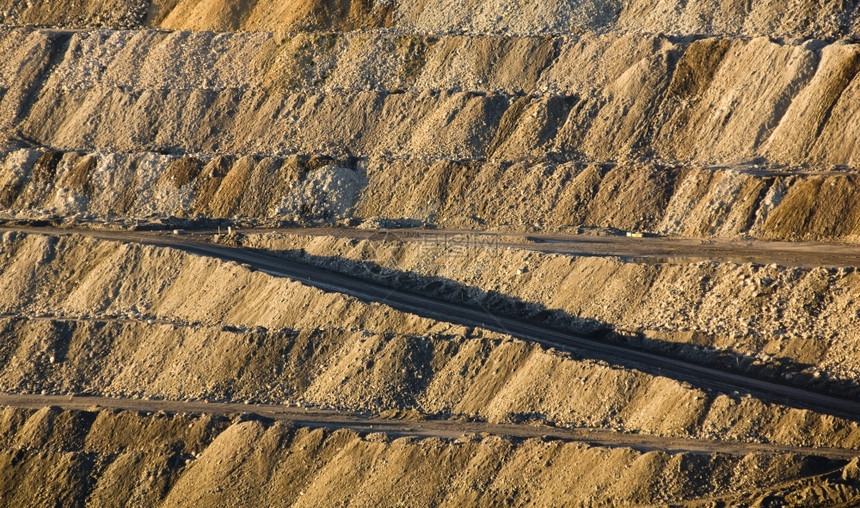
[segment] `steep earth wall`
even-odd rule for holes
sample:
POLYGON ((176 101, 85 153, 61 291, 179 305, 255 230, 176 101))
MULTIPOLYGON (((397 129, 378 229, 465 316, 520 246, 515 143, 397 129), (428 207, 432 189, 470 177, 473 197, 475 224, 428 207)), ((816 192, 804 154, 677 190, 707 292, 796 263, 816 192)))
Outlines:
POLYGON ((561 230, 582 224, 698 237, 750 235, 770 239, 856 239, 855 170, 860 152, 857 112, 860 60, 857 44, 714 38, 690 39, 657 35, 613 34, 553 37, 433 36, 365 32, 282 35, 138 31, 64 33, 5 28, 0 45, 10 57, 0 76, 0 118, 4 168, 0 204, 10 213, 141 217, 159 215, 226 217, 241 215, 265 220, 336 221, 340 219, 407 218, 441 226, 561 230))
POLYGON ((417 0, 295 0, 287 2, 252 0, 239 3, 219 0, 77 0, 63 4, 42 1, 4 0, 0 4, 0 21, 9 25, 37 24, 69 27, 144 28, 226 31, 245 30, 351 30, 390 27, 405 31, 436 32, 463 31, 477 33, 512 34, 545 34, 617 31, 681 33, 812 38, 835 38, 860 34, 857 3, 834 0, 807 0, 789 3, 772 0, 730 0, 722 2, 665 0, 654 2, 642 0, 554 0, 533 5, 503 0, 469 0, 464 2, 417 0))
POLYGON ((317 153, 321 147, 343 150, 359 157, 390 153, 415 157, 511 160, 538 155, 601 161, 647 156, 663 160, 729 164, 764 158, 775 165, 855 166, 858 162, 856 107, 860 90, 858 48, 851 43, 780 43, 763 38, 686 40, 658 35, 605 35, 545 40, 541 38, 387 36, 312 34, 291 39, 265 34, 222 35, 181 32, 88 32, 68 34, 26 29, 6 30, 1 45, 12 53, 1 80, 3 125, 10 140, 73 150, 130 151, 157 149, 183 153, 317 153), (511 69, 527 69, 511 79, 511 69))
MULTIPOLYGON (((858 241, 857 169, 860 165, 860 5, 854 0, 693 0, 553 0, 549 2, 385 0, 304 0, 300 2, 199 0, 0 0, 0 219, 48 219, 75 224, 160 218, 237 219, 236 223, 374 225, 391 223, 511 231, 574 231, 585 225, 694 237, 858 241)), ((452 326, 175 250, 92 240, 6 234, 0 247, 0 390, 19 393, 87 392, 112 396, 301 403, 365 411, 406 410, 446 417, 597 427, 648 434, 812 446, 860 448, 858 423, 732 394, 707 393, 677 380, 546 349, 484 330, 452 326)), ((0 415, 0 497, 11 504, 276 504, 431 505, 699 503, 857 505, 857 462, 842 466, 785 454, 735 456, 645 452, 557 442, 480 437, 456 441, 399 439, 211 417, 4 409, 0 415)), ((492 249, 455 259, 435 246, 396 246, 390 253, 405 282, 436 295, 552 312, 682 350, 705 361, 715 350, 808 386, 836 378, 858 389, 856 271, 711 263, 635 263, 492 249)), ((349 271, 372 244, 328 238, 250 237, 244 242, 349 271)))
POLYGON ((536 439, 518 441, 496 437, 478 437, 456 440, 399 438, 392 440, 376 433, 363 437, 349 431, 297 428, 286 424, 217 417, 104 411, 64 411, 47 407, 40 411, 5 409, 0 413, 0 494, 8 504, 81 506, 124 505, 172 506, 226 505, 317 506, 321 498, 333 505, 373 506, 398 504, 447 506, 542 505, 561 503, 675 503, 711 498, 759 500, 783 491, 777 498, 787 500, 829 499, 832 504, 857 499, 857 465, 852 463, 842 467, 812 458, 787 455, 709 456, 687 453, 642 452, 536 439))
POLYGON ((712 262, 636 262, 612 258, 551 254, 499 247, 493 238, 475 239, 460 246, 419 240, 411 242, 356 240, 330 237, 270 234, 243 237, 241 244, 304 259, 345 272, 391 284, 395 283, 445 298, 456 298, 514 313, 514 301, 531 303, 531 314, 555 311, 567 317, 565 326, 580 332, 591 332, 598 323, 621 331, 641 333, 655 340, 682 343, 692 347, 691 354, 699 347, 738 352, 757 362, 783 361, 782 372, 798 376, 802 370, 815 377, 825 373, 847 380, 860 378, 856 329, 860 326, 859 281, 855 268, 825 268, 805 269, 779 266, 712 262), (367 270, 367 263, 378 263, 386 269, 381 273, 367 270), (405 278, 422 277, 412 282, 399 282, 397 271, 405 278))
POLYGON ((302 402, 355 410, 416 409, 429 414, 465 414, 500 422, 527 417, 567 424, 626 429, 672 436, 721 436, 746 441, 769 441, 786 444, 860 446, 860 427, 855 423, 808 411, 765 404, 753 398, 707 393, 682 382, 562 354, 486 331, 468 330, 394 311, 383 305, 367 304, 246 269, 236 264, 221 264, 164 248, 138 247, 90 239, 25 236, 6 239, 0 289, 10 297, 2 302, 4 342, 0 386, 8 392, 92 393, 117 396, 302 402))
POLYGON ((615 164, 560 163, 543 160, 524 160, 513 162, 428 161, 379 157, 362 160, 347 156, 179 156, 156 153, 87 153, 17 148, 0 156, 0 206, 5 217, 23 219, 66 217, 84 222, 114 217, 126 220, 175 216, 188 219, 199 217, 228 219, 236 216, 260 225, 371 223, 380 219, 450 228, 520 231, 574 231, 580 226, 605 227, 675 236, 730 238, 752 237, 773 240, 833 240, 857 243, 860 224, 857 175, 852 171, 808 172, 770 171, 752 164, 732 168, 704 166, 670 166, 644 162, 626 162, 615 164))

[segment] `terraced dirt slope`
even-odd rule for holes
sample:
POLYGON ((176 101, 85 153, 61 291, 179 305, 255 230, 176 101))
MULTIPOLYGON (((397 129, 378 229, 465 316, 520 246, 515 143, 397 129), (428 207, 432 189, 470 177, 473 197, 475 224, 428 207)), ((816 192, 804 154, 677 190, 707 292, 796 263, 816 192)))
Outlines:
POLYGON ((8 58, 0 77, 0 134, 4 169, 0 203, 9 213, 142 217, 152 215, 227 217, 240 215, 271 223, 283 220, 317 223, 344 219, 407 218, 439 226, 559 230, 580 224, 696 236, 754 236, 772 239, 855 239, 858 215, 854 169, 858 162, 858 45, 844 41, 833 42, 613 33, 542 37, 412 34, 376 32, 274 34, 260 32, 232 34, 151 31, 63 32, 22 28, 3 30, 1 43, 8 58))
POLYGON ((123 410, 5 408, 0 415, 0 499, 21 505, 199 505, 474 505, 633 504, 850 505, 860 503, 858 422, 835 410, 742 393, 730 382, 694 385, 679 376, 607 361, 601 354, 542 346, 517 333, 453 324, 426 312, 397 310, 391 298, 347 297, 345 287, 292 281, 264 269, 182 249, 182 242, 147 245, 134 235, 111 240, 14 228, 52 224, 75 230, 156 228, 301 262, 311 282, 332 270, 480 312, 510 315, 541 329, 588 335, 594 343, 648 352, 809 393, 854 401, 860 390, 856 257, 839 255, 859 239, 860 5, 852 1, 713 1, 571 0, 546 2, 383 0, 155 0, 0 1, 0 225, 6 226, 0 245, 0 392, 33 396, 84 394, 113 398, 123 410), (415 419, 617 434, 633 445, 493 435, 405 437, 335 429, 314 420, 297 427, 254 414, 256 403, 323 407, 359 418, 383 414, 406 431, 415 419), (610 238, 641 254, 645 234, 685 243, 696 258, 629 257, 563 247, 577 239, 610 238), (754 263, 743 260, 752 239, 784 241, 778 263, 765 243, 754 263), (200 411, 190 400, 246 405, 245 416, 200 411), (654 450, 648 438, 718 444, 654 450), (172 413, 152 414, 133 409, 143 399, 163 400, 172 413), (802 265, 789 255, 793 247, 805 253, 802 265), (814 250, 829 251, 816 268, 814 250))
POLYGON ((596 502, 681 503, 702 495, 743 502, 773 495, 773 484, 792 492, 789 501, 815 500, 828 493, 845 499, 844 479, 858 477, 856 461, 834 473, 826 461, 800 457, 733 457, 592 448, 587 445, 537 439, 518 441, 492 436, 473 436, 454 441, 438 439, 390 439, 380 434, 360 436, 351 431, 312 429, 233 416, 182 416, 104 411, 62 411, 54 407, 37 411, 6 409, 0 414, 3 439, 0 450, 4 499, 13 504, 132 504, 183 506, 206 504, 244 505, 250 498, 267 505, 318 506, 319 500, 354 506, 394 504, 450 506, 516 504, 523 501, 543 505, 592 499, 596 502), (568 482, 570 465, 574 460, 600 471, 599 475, 568 482), (48 489, 34 480, 37 474, 44 478, 65 478, 48 489), (682 472, 689 468, 700 471, 694 478, 682 472), (652 493, 655 483, 662 486, 658 495, 652 493))
POLYGON ((497 0, 471 0, 464 2, 418 0, 397 2, 390 0, 301 0, 286 2, 267 0, 250 0, 238 4, 222 0, 76 0, 60 4, 40 1, 2 0, 0 13, 5 24, 31 24, 70 27, 101 27, 119 29, 152 27, 173 30, 282 30, 299 31, 313 29, 357 30, 390 27, 406 31, 435 32, 465 31, 478 33, 525 34, 606 32, 613 30, 675 33, 679 34, 770 35, 793 38, 836 38, 860 34, 860 16, 855 2, 805 0, 789 3, 766 0, 709 2, 705 1, 583 0, 555 0, 534 5, 497 0))

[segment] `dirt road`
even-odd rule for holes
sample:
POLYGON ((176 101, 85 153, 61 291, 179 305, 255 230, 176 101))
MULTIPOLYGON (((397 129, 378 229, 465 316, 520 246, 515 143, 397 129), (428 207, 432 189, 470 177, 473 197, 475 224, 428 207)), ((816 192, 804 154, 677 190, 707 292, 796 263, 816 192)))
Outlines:
POLYGON ((0 406, 36 409, 51 406, 67 410, 92 410, 99 409, 198 414, 239 415, 291 422, 299 426, 351 430, 361 433, 382 433, 395 437, 405 437, 458 439, 472 435, 494 435, 525 439, 536 438, 581 442, 596 446, 632 448, 641 451, 659 450, 674 453, 684 452, 709 454, 720 453, 736 455, 786 453, 818 456, 840 460, 849 460, 860 455, 860 451, 831 448, 809 448, 775 445, 651 436, 588 428, 560 428, 538 424, 496 424, 455 419, 396 419, 319 409, 279 405, 267 405, 189 401, 123 399, 89 396, 18 395, 0 394, 0 406))
POLYGON ((147 232, 77 230, 45 228, 21 228, 21 232, 50 235, 83 234, 108 240, 132 242, 177 248, 190 253, 236 262, 274 276, 289 278, 328 291, 347 294, 368 302, 382 303, 398 310, 442 321, 504 333, 524 340, 576 354, 606 361, 613 364, 690 383, 703 389, 728 393, 747 394, 765 401, 860 421, 860 402, 806 390, 686 361, 613 344, 552 329, 523 320, 493 313, 487 310, 452 303, 430 296, 417 294, 254 250, 213 244, 208 235, 175 235, 147 232))

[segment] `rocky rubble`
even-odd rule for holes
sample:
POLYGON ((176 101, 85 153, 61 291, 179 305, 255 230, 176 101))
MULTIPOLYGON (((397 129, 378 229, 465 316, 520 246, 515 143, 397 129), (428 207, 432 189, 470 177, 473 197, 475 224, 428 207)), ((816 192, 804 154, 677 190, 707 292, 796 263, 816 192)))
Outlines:
POLYGON ((309 404, 350 410, 415 408, 426 414, 465 415, 496 422, 515 421, 525 414, 555 424, 619 429, 671 436, 726 436, 742 441, 805 445, 857 447, 860 433, 856 423, 730 394, 706 393, 683 382, 552 351, 485 330, 465 328, 405 314, 379 304, 366 304, 342 295, 328 293, 231 264, 220 263, 165 248, 143 247, 76 237, 56 239, 36 235, 13 238, 5 246, 0 288, 9 297, 0 305, 2 333, 6 339, 1 355, 0 388, 13 393, 89 393, 113 396, 309 404))
MULTIPOLYGON (((533 233, 607 231, 701 241, 763 239, 857 242, 857 199, 860 6, 837 0, 729 0, 375 1, 72 0, 59 2, 0 0, 0 222, 97 227, 333 226, 370 228, 413 226, 533 233)), ((757 442, 859 449, 858 423, 734 393, 706 392, 684 382, 528 344, 513 337, 422 318, 178 250, 74 237, 54 238, 5 232, 0 252, 0 391, 32 394, 90 393, 120 397, 281 403, 501 422, 588 427, 648 435, 757 442)), ((0 411, 0 500, 18 505, 459 505, 856 505, 859 498, 857 465, 786 453, 733 455, 654 451, 486 436, 419 440, 301 428, 256 419, 49 409, 0 411)), ((612 331, 603 338, 811 388, 857 390, 857 280, 855 268, 805 268, 737 262, 635 262, 491 248, 457 259, 435 246, 315 236, 248 236, 242 242, 345 271, 380 278, 366 263, 384 253, 389 281, 459 302, 486 304, 581 331, 612 331)))
POLYGON ((258 505, 316 506, 319 499, 358 507, 394 504, 457 506, 465 504, 507 504, 512 506, 574 502, 680 503, 703 497, 756 500, 772 496, 773 484, 783 485, 783 492, 774 497, 788 502, 811 495, 843 501, 857 495, 857 464, 842 465, 798 456, 707 456, 685 453, 642 452, 626 449, 602 449, 582 444, 536 439, 521 441, 491 436, 473 436, 454 441, 436 439, 388 438, 378 433, 362 436, 350 431, 301 428, 285 423, 221 417, 104 411, 69 411, 47 408, 38 411, 5 409, 0 413, 0 471, 0 493, 8 504, 71 505, 136 504, 182 506, 207 504, 241 506, 258 505), (49 489, 43 481, 34 482, 35 478, 52 479, 49 489), (580 479, 556 484, 565 477, 580 479), (653 495, 654 485, 660 485, 659 494, 653 495))

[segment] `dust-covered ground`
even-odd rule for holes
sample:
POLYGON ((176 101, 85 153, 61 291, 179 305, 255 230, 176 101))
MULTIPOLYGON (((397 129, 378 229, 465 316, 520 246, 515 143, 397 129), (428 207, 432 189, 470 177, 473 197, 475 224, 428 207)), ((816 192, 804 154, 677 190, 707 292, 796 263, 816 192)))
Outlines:
POLYGON ((825 375, 852 381, 860 378, 855 332, 858 326, 857 277, 855 268, 797 268, 774 263, 769 265, 710 261, 626 261, 620 258, 541 253, 502 246, 499 237, 446 232, 409 239, 409 230, 396 231, 363 240, 322 235, 290 235, 278 233, 243 234, 236 243, 399 287, 406 287, 447 299, 524 315, 550 314, 544 320, 580 333, 587 333, 604 324, 624 333, 638 333, 659 348, 660 343, 685 343, 691 356, 713 349, 737 352, 747 357, 747 362, 781 364, 776 370, 783 376, 806 375, 805 385, 825 375), (725 306, 726 299, 733 299, 733 306, 725 306))
POLYGON ((1 306, 4 343, 0 387, 12 393, 89 393, 111 396, 302 403, 353 410, 416 409, 427 414, 468 415, 496 422, 531 418, 563 425, 613 428, 671 436, 727 437, 734 439, 796 445, 857 448, 860 432, 856 423, 809 411, 760 402, 749 396, 705 392, 680 381, 573 356, 485 330, 460 327, 396 311, 386 305, 366 303, 244 268, 160 247, 143 247, 79 237, 57 239, 35 235, 10 240, 0 284, 9 301, 1 306))
MULTIPOLYGON (((408 410, 443 418, 463 417, 494 422, 549 422, 556 426, 595 427, 655 435, 856 449, 860 444, 858 424, 806 410, 763 404, 752 397, 706 392, 678 381, 575 357, 479 329, 466 329, 404 314, 379 304, 368 304, 258 272, 160 247, 137 246, 74 236, 59 238, 6 234, 1 283, 10 303, 4 304, 1 386, 9 393, 89 393, 109 396, 300 404, 354 411, 408 410)), ((739 475, 750 482, 760 470, 766 483, 723 483, 727 490, 697 489, 684 482, 700 482, 724 467, 719 457, 708 457, 702 470, 683 461, 677 474, 687 480, 656 495, 645 487, 592 490, 596 479, 588 474, 581 488, 570 487, 570 498, 665 502, 742 492, 750 494, 782 482, 759 464, 739 475), (668 496, 677 487, 680 497, 668 496)), ((796 459, 778 454, 767 458, 786 480, 801 481, 781 494, 800 495, 817 474, 803 466, 786 466, 796 459)), ((552 460, 539 458, 564 469, 527 480, 541 493, 552 486, 548 478, 581 478, 580 459, 564 455, 552 460)), ((167 474, 180 477, 168 496, 196 496, 215 472, 204 468, 200 478, 189 472, 167 474)), ((816 487, 822 500, 852 499, 851 481, 839 481, 839 486, 816 487)), ((356 468, 343 457, 357 450, 338 440, 336 470, 356 468)), ((409 492, 424 484, 412 479, 415 470, 390 478, 409 492)), ((638 452, 600 451, 628 462, 633 478, 642 475, 632 459, 638 452)), ((484 478, 480 499, 489 500, 495 480, 480 470, 473 473, 484 478)), ((387 472, 358 468, 355 481, 368 482, 387 472)), ((446 483, 427 485, 424 495, 451 496, 446 483)), ((241 492, 258 501, 264 495, 249 477, 241 492)), ((454 454, 458 444, 432 441, 434 447, 454 454)), ((243 495, 216 485, 207 495, 243 495)), ((251 442, 261 440, 266 426, 248 430, 251 442)), ((230 461, 230 471, 249 460, 243 454, 230 461)), ((470 449, 465 459, 469 464, 479 452, 470 449)), ((382 487, 372 498, 394 494, 382 487)), ((264 464, 277 464, 267 452, 264 464)), ((339 495, 353 496, 351 487, 339 495)), ((608 476, 618 481, 619 470, 608 476)), ((655 477, 666 477, 659 467, 655 477)), ((412 445, 431 446, 426 440, 412 445)))
MULTIPOLYGON (((0 217, 2 225, 137 229, 228 229, 216 242, 272 254, 405 290, 651 353, 852 401, 860 391, 857 267, 792 266, 792 261, 749 263, 707 258, 709 242, 814 241, 847 249, 858 241, 860 139, 860 8, 853 2, 570 0, 549 2, 382 0, 243 1, 201 0, 0 0, 0 217), (556 235, 580 233, 662 237, 702 245, 697 261, 541 252, 485 240, 494 233, 556 235), (454 230, 465 242, 400 240, 403 227, 454 230), (243 234, 245 226, 298 227, 299 233, 243 234), (327 236, 300 228, 340 227, 327 236)), ((0 500, 8 505, 409 505, 583 505, 854 505, 860 503, 857 462, 816 457, 813 448, 860 450, 859 422, 790 403, 711 388, 532 343, 520 337, 423 317, 182 249, 81 236, 5 232, 0 243, 0 392, 30 396, 88 394, 116 399, 286 404, 373 415, 544 426, 667 438, 777 444, 804 452, 645 451, 596 443, 486 435, 420 438, 287 425, 255 415, 4 408, 0 414, 0 500)))
POLYGON ((356 30, 388 27, 406 31, 431 32, 465 31, 474 33, 519 34, 590 33, 613 30, 683 34, 767 35, 798 38, 834 38, 857 35, 860 31, 860 14, 855 4, 829 0, 822 1, 806 0, 789 3, 768 0, 707 2, 702 0, 648 2, 641 0, 556 0, 528 6, 505 0, 469 0, 465 2, 410 0, 403 1, 315 0, 297 0, 286 2, 255 0, 234 4, 221 0, 74 0, 62 3, 28 2, 21 0, 4 0, 0 4, 0 20, 9 25, 30 24, 90 28, 128 28, 153 27, 171 30, 201 30, 224 31, 247 30, 356 30))
POLYGON ((427 506, 515 506, 589 504, 703 504, 709 498, 717 502, 782 502, 792 504, 856 500, 860 494, 857 460, 844 463, 797 456, 711 456, 689 453, 637 452, 626 448, 606 449, 575 443, 539 439, 515 440, 491 436, 473 436, 455 440, 399 438, 391 439, 382 434, 359 435, 350 431, 306 428, 240 416, 177 415, 102 410, 70 411, 48 408, 37 411, 8 408, 0 412, 0 467, 3 471, 0 494, 9 505, 115 505, 182 506, 217 505, 244 506, 394 505, 427 506))
POLYGON ((583 225, 699 237, 744 237, 857 241, 857 137, 858 51, 856 43, 711 37, 686 39, 657 34, 596 34, 545 37, 407 34, 378 32, 276 34, 142 31, 87 31, 71 33, 7 27, 0 32, 0 45, 9 58, 0 71, 0 207, 7 215, 81 217, 244 217, 268 223, 283 221, 311 224, 389 219, 460 228, 559 231, 583 225))

